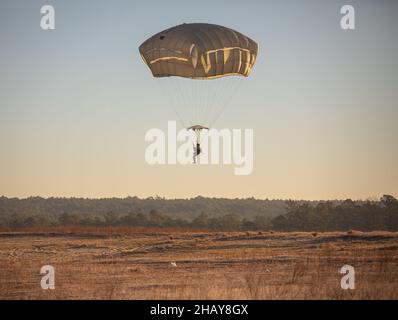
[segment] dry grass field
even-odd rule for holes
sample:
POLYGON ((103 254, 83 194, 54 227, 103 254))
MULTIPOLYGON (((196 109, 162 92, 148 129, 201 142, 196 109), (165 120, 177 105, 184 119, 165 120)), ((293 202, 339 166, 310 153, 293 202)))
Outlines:
POLYGON ((75 228, 32 229, 15 232, 0 232, 0 299, 398 299, 398 233, 379 232, 289 233, 265 232, 211 232, 203 230, 113 228, 75 228), (356 290, 341 290, 339 269, 346 263, 355 267, 356 290), (48 264, 55 267, 55 290, 43 290, 40 286, 40 267, 48 264))

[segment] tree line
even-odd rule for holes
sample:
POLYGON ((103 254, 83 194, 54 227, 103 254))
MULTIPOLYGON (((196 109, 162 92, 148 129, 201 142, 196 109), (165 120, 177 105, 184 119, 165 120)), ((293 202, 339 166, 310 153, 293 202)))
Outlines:
POLYGON ((237 199, 194 198, 189 200, 146 199, 145 205, 157 203, 153 208, 139 207, 135 201, 134 206, 127 206, 124 199, 96 199, 37 198, 20 199, 0 197, 0 226, 12 229, 31 227, 60 226, 93 226, 172 227, 195 228, 217 230, 264 230, 287 231, 329 231, 360 230, 364 231, 379 230, 398 231, 398 201, 393 196, 385 195, 377 201, 353 201, 349 199, 344 201, 310 201, 237 199), (162 208, 158 202, 163 203, 172 202, 162 208), (249 207, 241 212, 240 208, 245 205, 249 207))

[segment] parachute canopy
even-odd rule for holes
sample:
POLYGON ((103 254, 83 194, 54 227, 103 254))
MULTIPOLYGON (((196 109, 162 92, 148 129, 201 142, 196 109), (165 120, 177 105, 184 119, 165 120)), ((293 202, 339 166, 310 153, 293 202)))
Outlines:
POLYGON ((168 77, 175 76, 194 79, 213 79, 231 75, 248 76, 255 62, 258 51, 258 44, 246 36, 229 28, 213 24, 197 23, 185 24, 186 23, 165 30, 153 36, 144 42, 139 48, 140 53, 144 61, 148 65, 154 77, 168 77))

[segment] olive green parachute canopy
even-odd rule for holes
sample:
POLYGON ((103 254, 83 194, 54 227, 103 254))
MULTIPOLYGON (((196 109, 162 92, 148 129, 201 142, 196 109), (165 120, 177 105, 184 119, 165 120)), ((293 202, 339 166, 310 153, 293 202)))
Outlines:
POLYGON ((195 79, 212 79, 232 75, 248 76, 255 62, 258 51, 258 44, 246 36, 236 31, 219 25, 200 23, 178 25, 163 31, 153 36, 144 42, 139 48, 140 53, 143 59, 148 66, 155 77, 165 77, 176 76, 195 79))

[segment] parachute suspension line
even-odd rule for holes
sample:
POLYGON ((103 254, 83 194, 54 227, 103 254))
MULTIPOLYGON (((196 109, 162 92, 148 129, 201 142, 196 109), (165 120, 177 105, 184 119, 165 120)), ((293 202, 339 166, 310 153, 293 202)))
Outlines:
POLYGON ((203 84, 208 87, 206 89, 207 96, 206 97, 205 112, 203 113, 203 117, 202 122, 203 120, 204 125, 208 125, 207 120, 208 115, 212 112, 214 98, 217 93, 219 90, 219 83, 208 80, 203 84))
POLYGON ((212 109, 212 113, 211 111, 209 122, 213 122, 214 118, 218 113, 223 104, 232 94, 231 90, 230 90, 232 85, 237 81, 235 78, 227 77, 226 78, 220 79, 220 87, 218 91, 215 96, 214 102, 214 106, 212 109))
POLYGON ((241 77, 234 83, 232 83, 232 93, 224 102, 219 111, 214 118, 212 122, 212 124, 213 126, 215 122, 218 121, 219 117, 223 114, 226 109, 231 103, 235 96, 239 91, 244 82, 243 77, 241 77))
MULTIPOLYGON (((188 111, 191 115, 188 116, 186 120, 188 121, 188 126, 192 120, 194 116, 194 111, 192 107, 187 104, 192 104, 192 99, 190 99, 189 94, 189 90, 188 92, 189 86, 186 82, 186 79, 180 78, 181 77, 176 77, 174 78, 173 79, 173 84, 175 83, 176 90, 178 95, 180 99, 179 108, 182 111, 188 110, 188 111)), ((187 127, 186 125, 185 128, 187 127)))
POLYGON ((202 82, 205 80, 198 79, 196 80, 194 80, 198 89, 198 98, 199 96, 198 103, 198 113, 200 113, 200 116, 198 120, 196 120, 201 122, 197 124, 204 125, 205 125, 203 122, 203 113, 205 112, 206 102, 206 97, 207 93, 206 89, 204 85, 206 83, 202 82))
MULTIPOLYGON (((203 115, 204 119, 202 120, 205 125, 209 124, 207 123, 209 115, 212 111, 213 107, 213 103, 215 95, 219 92, 219 83, 217 80, 207 80, 207 81, 206 84, 208 88, 207 89, 209 90, 206 90, 207 94, 207 99, 203 115)), ((202 80, 205 81, 206 81, 206 80, 202 80)))
POLYGON ((189 93, 189 97, 187 101, 187 103, 192 104, 188 106, 185 107, 188 108, 192 110, 192 117, 189 124, 190 125, 191 125, 193 120, 194 122, 196 118, 196 111, 195 94, 195 89, 193 86, 193 84, 189 85, 187 83, 187 92, 189 93))
POLYGON ((207 93, 205 89, 206 89, 203 85, 203 81, 199 79, 197 79, 193 81, 195 81, 197 89, 198 89, 198 106, 197 104, 198 119, 196 119, 197 123, 197 124, 204 125, 201 118, 203 117, 204 106, 206 105, 206 95, 207 93))
POLYGON ((226 102, 225 100, 220 110, 217 114, 216 116, 210 124, 209 127, 213 126, 213 125, 219 118, 223 113, 228 105, 229 105, 236 93, 242 85, 243 81, 242 80, 243 77, 239 77, 238 81, 232 86, 233 91, 232 92, 232 93, 227 100, 226 102))
POLYGON ((231 89, 233 86, 238 80, 227 77, 226 78, 216 79, 210 81, 217 81, 215 85, 213 86, 214 90, 213 92, 213 96, 211 100, 209 110, 206 114, 206 119, 205 123, 211 127, 214 122, 214 118, 218 115, 222 108, 228 97, 232 95, 231 89))
POLYGON ((201 97, 200 82, 199 84, 198 80, 192 80, 193 82, 193 87, 194 93, 193 100, 195 104, 195 117, 193 125, 194 124, 200 124, 198 123, 200 115, 200 111, 199 111, 202 95, 201 97))
POLYGON ((202 98, 200 94, 200 89, 199 89, 197 80, 190 80, 192 81, 190 86, 192 91, 192 98, 190 102, 194 104, 193 108, 194 110, 194 117, 191 124, 193 125, 198 124, 199 116, 199 111, 200 99, 202 98))
POLYGON ((214 112, 214 110, 216 103, 217 98, 223 90, 223 85, 225 85, 225 82, 220 79, 216 79, 212 80, 200 80, 204 82, 207 87, 206 89, 207 95, 207 99, 206 103, 204 107, 203 118, 202 120, 203 124, 208 125, 209 119, 214 112))
POLYGON ((180 89, 184 97, 184 101, 182 107, 186 110, 191 114, 188 120, 188 124, 191 125, 197 124, 197 122, 199 115, 199 110, 198 110, 200 95, 195 81, 190 79, 182 78, 178 80, 180 84, 180 89))
POLYGON ((208 84, 207 80, 203 80, 201 79, 199 80, 198 81, 199 95, 201 96, 200 103, 200 105, 198 106, 200 114, 200 119, 201 125, 205 125, 204 120, 204 116, 206 113, 207 99, 208 101, 207 95, 208 97, 208 88, 207 84, 208 84))
POLYGON ((214 114, 212 114, 211 121, 211 126, 214 124, 225 110, 238 90, 238 88, 241 82, 241 78, 238 79, 236 78, 232 79, 229 79, 229 81, 225 86, 223 89, 222 98, 217 100, 218 108, 216 108, 214 114))
POLYGON ((155 81, 162 91, 166 91, 166 97, 173 111, 177 117, 178 122, 185 128, 194 125, 203 125, 211 128, 223 113, 238 90, 242 83, 243 77, 228 77, 208 80, 196 79, 188 79, 180 77, 173 77, 161 78, 155 81))
POLYGON ((179 80, 181 84, 182 89, 186 99, 185 99, 183 107, 184 108, 188 109, 192 115, 191 116, 188 125, 190 125, 193 120, 194 120, 196 116, 195 112, 195 108, 193 96, 192 86, 188 83, 186 79, 181 78, 179 80))
MULTIPOLYGON (((172 87, 170 91, 172 95, 173 94, 175 94, 175 92, 173 93, 173 88, 174 90, 175 91, 175 86, 177 89, 177 95, 178 99, 177 104, 177 111, 178 109, 180 113, 181 112, 186 109, 184 108, 186 103, 187 99, 185 95, 185 90, 184 92, 183 87, 178 78, 178 77, 175 78, 170 78, 171 84, 172 87), (176 85, 175 83, 176 81, 176 85)), ((185 128, 187 124, 186 124, 184 120, 184 128, 185 128)), ((182 116, 181 118, 186 118, 182 116)), ((190 119, 185 119, 188 120, 190 119)))
POLYGON ((216 95, 214 101, 214 105, 212 108, 211 114, 209 116, 209 124, 213 121, 215 116, 218 112, 220 108, 223 103, 228 97, 228 96, 232 94, 230 90, 229 89, 231 85, 231 80, 230 78, 226 78, 224 79, 219 79, 220 81, 220 87, 217 94, 216 95))
POLYGON ((166 81, 170 80, 168 79, 156 79, 155 81, 160 89, 165 92, 166 92, 166 96, 168 101, 168 103, 173 111, 177 117, 180 124, 184 128, 186 128, 186 125, 176 107, 176 102, 174 98, 175 94, 176 93, 172 93, 164 87, 165 83, 166 82, 162 83, 163 80, 166 81))
POLYGON ((174 79, 173 77, 168 78, 168 79, 170 86, 170 92, 172 91, 171 88, 173 88, 174 93, 171 93, 175 95, 176 99, 176 108, 181 111, 181 106, 183 103, 184 98, 183 98, 179 83, 178 82, 178 78, 174 79))

